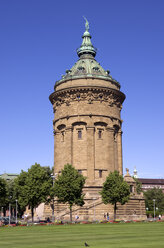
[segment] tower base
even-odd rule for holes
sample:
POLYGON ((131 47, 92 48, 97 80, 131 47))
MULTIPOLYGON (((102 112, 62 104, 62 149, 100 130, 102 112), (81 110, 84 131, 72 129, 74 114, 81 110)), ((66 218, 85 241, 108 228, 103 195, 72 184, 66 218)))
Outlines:
MULTIPOLYGON (((86 191, 85 198, 85 203, 83 207, 75 206, 74 206, 72 210, 72 214, 73 220, 75 220, 77 215, 79 217, 78 221, 94 221, 98 220, 99 221, 108 220, 108 216, 109 216, 109 220, 113 220, 114 218, 114 209, 113 205, 109 204, 105 205, 102 201, 101 197, 99 193, 101 191, 102 187, 89 187, 85 188, 84 189, 84 194, 86 191)), ((139 194, 131 194, 129 201, 125 205, 117 204, 117 212, 116 219, 123 220, 143 220, 147 219, 146 215, 145 206, 145 201, 143 195, 143 193, 139 194)), ((69 207, 68 205, 59 203, 56 200, 55 205, 55 220, 69 221, 70 219, 70 214, 69 207)))

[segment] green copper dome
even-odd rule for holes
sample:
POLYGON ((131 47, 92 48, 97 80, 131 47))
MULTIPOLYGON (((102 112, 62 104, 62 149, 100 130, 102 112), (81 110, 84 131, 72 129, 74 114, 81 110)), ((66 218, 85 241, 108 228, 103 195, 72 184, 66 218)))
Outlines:
POLYGON ((109 81, 111 81, 119 87, 120 87, 119 83, 111 77, 110 72, 109 70, 104 70, 100 65, 95 59, 97 49, 92 45, 91 40, 91 36, 89 32, 89 24, 85 17, 86 22, 85 25, 85 31, 82 37, 83 39, 81 46, 77 49, 77 53, 79 57, 79 59, 70 70, 66 70, 66 74, 62 76, 62 79, 56 82, 56 86, 57 85, 65 81, 81 78, 87 78, 85 77, 92 78, 100 78, 109 81))

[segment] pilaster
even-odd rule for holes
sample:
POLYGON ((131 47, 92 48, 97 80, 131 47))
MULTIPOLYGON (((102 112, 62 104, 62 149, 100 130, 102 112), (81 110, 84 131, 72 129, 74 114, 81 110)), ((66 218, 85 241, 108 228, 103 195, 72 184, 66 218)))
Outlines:
POLYGON ((122 131, 119 131, 117 137, 117 146, 118 156, 117 154, 118 160, 118 170, 121 175, 123 174, 123 170, 122 159, 122 131))
POLYGON ((66 162, 73 165, 73 142, 72 138, 73 134, 72 130, 73 130, 72 126, 68 126, 67 128, 66 126, 65 133, 65 142, 66 146, 65 147, 67 148, 67 152, 66 152, 65 156, 67 156, 66 160, 68 161, 66 162))
POLYGON ((87 133, 87 177, 88 181, 94 181, 95 177, 95 127, 93 126, 88 126, 86 127, 87 133))
POLYGON ((117 139, 118 133, 114 131, 113 133, 114 147, 114 170, 118 170, 118 148, 117 139))
POLYGON ((114 133, 113 128, 107 127, 106 129, 108 137, 108 145, 109 149, 108 152, 109 156, 108 167, 108 173, 115 170, 115 163, 114 148, 114 133))
POLYGON ((59 152, 60 147, 59 149, 60 139, 60 132, 56 131, 54 131, 54 173, 58 173, 59 169, 59 167, 60 161, 59 163, 58 158, 60 151, 59 152))

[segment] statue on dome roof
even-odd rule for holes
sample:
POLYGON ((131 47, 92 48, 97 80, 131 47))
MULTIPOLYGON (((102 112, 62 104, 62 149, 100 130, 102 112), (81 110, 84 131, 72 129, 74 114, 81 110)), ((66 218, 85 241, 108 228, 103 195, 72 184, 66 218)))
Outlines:
POLYGON ((86 31, 90 30, 89 29, 89 23, 87 19, 85 19, 87 18, 83 16, 83 18, 84 18, 86 22, 85 25, 86 31))

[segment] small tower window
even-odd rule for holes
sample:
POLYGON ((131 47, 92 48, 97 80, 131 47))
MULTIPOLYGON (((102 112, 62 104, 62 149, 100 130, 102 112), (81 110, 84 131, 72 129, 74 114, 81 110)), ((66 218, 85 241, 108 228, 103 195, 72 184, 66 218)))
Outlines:
POLYGON ((99 170, 99 178, 102 178, 102 170, 99 170))
POLYGON ((93 67, 94 72, 95 71, 99 71, 100 70, 99 67, 93 67))
POLYGON ((102 137, 102 130, 98 130, 98 139, 101 139, 102 137))
POLYGON ((78 173, 81 174, 82 174, 82 170, 78 170, 78 173))
POLYGON ((130 185, 130 193, 133 193, 133 185, 130 185))
POLYGON ((82 130, 78 130, 78 139, 82 139, 82 130))
POLYGON ((80 66, 77 68, 79 71, 84 71, 86 69, 84 67, 80 66))
POLYGON ((80 100, 80 94, 77 94, 77 99, 80 100))

